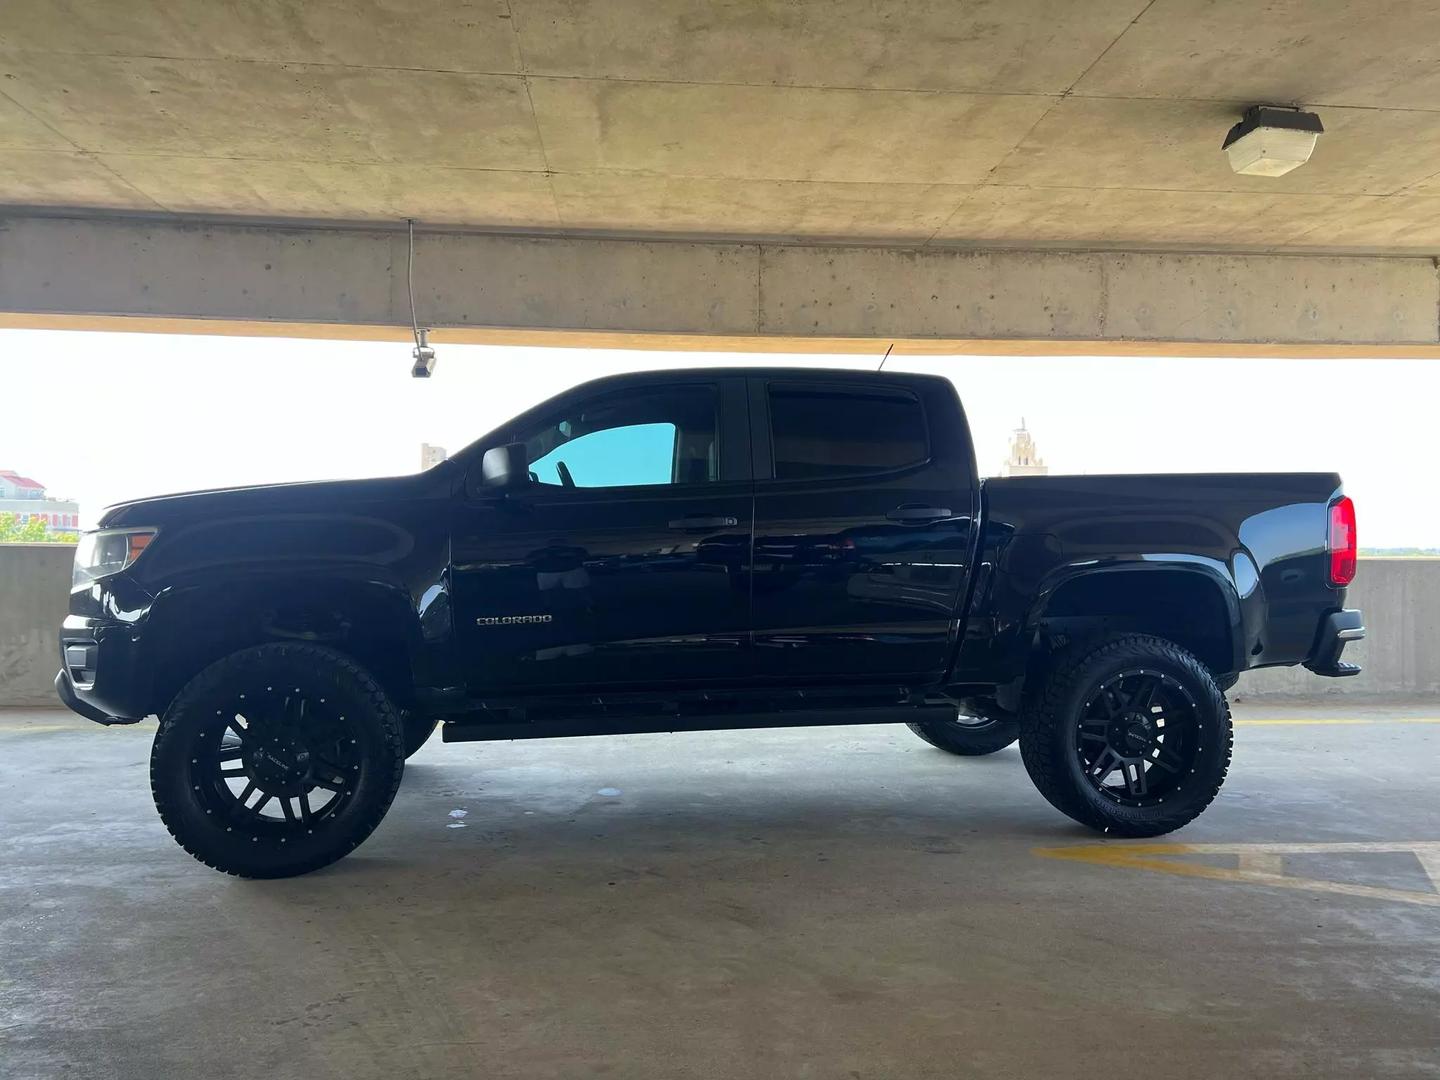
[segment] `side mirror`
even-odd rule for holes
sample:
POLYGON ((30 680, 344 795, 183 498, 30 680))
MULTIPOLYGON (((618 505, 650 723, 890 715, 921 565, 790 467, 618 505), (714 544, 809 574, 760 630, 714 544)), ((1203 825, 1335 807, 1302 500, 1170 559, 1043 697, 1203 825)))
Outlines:
POLYGON ((514 490, 526 486, 529 482, 524 443, 513 443, 491 448, 482 457, 480 487, 483 492, 496 493, 514 490))

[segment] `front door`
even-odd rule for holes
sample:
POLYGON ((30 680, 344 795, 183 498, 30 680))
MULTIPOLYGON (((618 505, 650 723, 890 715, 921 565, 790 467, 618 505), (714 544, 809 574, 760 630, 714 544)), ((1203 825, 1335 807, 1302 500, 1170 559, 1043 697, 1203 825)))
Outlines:
POLYGON ((859 380, 827 375, 825 381, 788 377, 757 377, 751 381, 757 471, 752 623, 756 676, 773 681, 801 683, 886 680, 927 681, 941 675, 955 640, 957 610, 967 579, 976 486, 969 443, 954 390, 944 380, 906 378, 890 383, 868 374, 859 380))
POLYGON ((744 380, 701 375, 626 382, 623 387, 574 392, 524 417, 501 441, 524 443, 531 477, 528 486, 500 497, 476 494, 460 503, 453 533, 452 568, 457 631, 471 694, 478 696, 645 686, 740 682, 748 676, 749 556, 752 504, 744 380))

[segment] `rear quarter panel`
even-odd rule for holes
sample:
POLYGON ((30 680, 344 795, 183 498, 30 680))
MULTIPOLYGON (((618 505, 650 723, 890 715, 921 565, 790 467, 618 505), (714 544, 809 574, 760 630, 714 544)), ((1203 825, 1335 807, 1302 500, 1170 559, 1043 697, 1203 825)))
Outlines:
POLYGON ((1079 575, 1127 570, 1176 569, 1203 575, 1221 587, 1232 619, 1237 669, 1298 662, 1309 656, 1322 613, 1344 605, 1344 590, 1328 586, 1327 507, 1342 489, 1339 475, 1332 473, 1060 476, 989 479, 982 484, 983 529, 979 562, 991 564, 990 582, 973 600, 953 677, 955 681, 1002 682, 1022 675, 1038 620, 1054 590, 1079 575))

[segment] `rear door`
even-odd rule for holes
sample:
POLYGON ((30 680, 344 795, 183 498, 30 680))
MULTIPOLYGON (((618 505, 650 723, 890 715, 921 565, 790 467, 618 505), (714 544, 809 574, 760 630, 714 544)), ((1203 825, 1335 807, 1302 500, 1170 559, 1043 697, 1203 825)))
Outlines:
POLYGON ((752 621, 756 674, 763 679, 793 683, 936 678, 943 672, 956 632, 955 616, 967 579, 976 491, 973 456, 959 403, 948 382, 929 378, 879 379, 868 373, 861 378, 765 376, 749 380, 756 479, 752 621))
POLYGON ((752 502, 744 379, 669 376, 567 395, 499 436, 499 442, 524 442, 531 476, 528 486, 500 497, 479 493, 465 498, 457 508, 451 555, 456 621, 470 691, 479 696, 538 690, 568 693, 589 689, 739 682, 748 677, 749 554, 752 502))

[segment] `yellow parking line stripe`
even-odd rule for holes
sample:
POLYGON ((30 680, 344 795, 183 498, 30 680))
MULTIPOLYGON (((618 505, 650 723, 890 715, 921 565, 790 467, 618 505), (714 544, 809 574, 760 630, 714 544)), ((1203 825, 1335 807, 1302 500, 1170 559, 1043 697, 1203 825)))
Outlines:
POLYGON ((1388 717, 1366 718, 1357 717, 1325 718, 1272 718, 1238 719, 1232 722, 1237 726, 1311 726, 1400 724, 1440 724, 1440 717, 1388 717))
POLYGON ((1440 841, 1430 840, 1409 841, 1263 842, 1134 843, 1113 841, 1100 843, 1036 849, 1036 853, 1059 858, 1069 857, 1089 860, 1092 853, 1103 861, 1112 853, 1121 853, 1126 857, 1182 856, 1187 855, 1237 855, 1259 853, 1286 855, 1340 853, 1381 854, 1401 852, 1440 856, 1440 841))
POLYGON ((1238 853, 1238 869, 1247 873, 1278 875, 1284 874, 1284 857, 1283 853, 1260 850, 1254 850, 1238 853))
POLYGON ((1424 841, 1404 843, 1229 844, 1099 844, 1031 849, 1036 856, 1120 869, 1141 870, 1219 881, 1254 884, 1440 907, 1440 891, 1429 893, 1288 875, 1278 871, 1279 857, 1286 854, 1413 852, 1434 881, 1436 863, 1440 861, 1440 843, 1424 841), (1240 859, 1237 869, 1176 861, 1175 855, 1234 854, 1240 859))
POLYGON ((1431 850, 1421 851, 1417 850, 1416 854, 1422 867, 1431 880, 1433 886, 1440 892, 1440 850, 1431 850))

